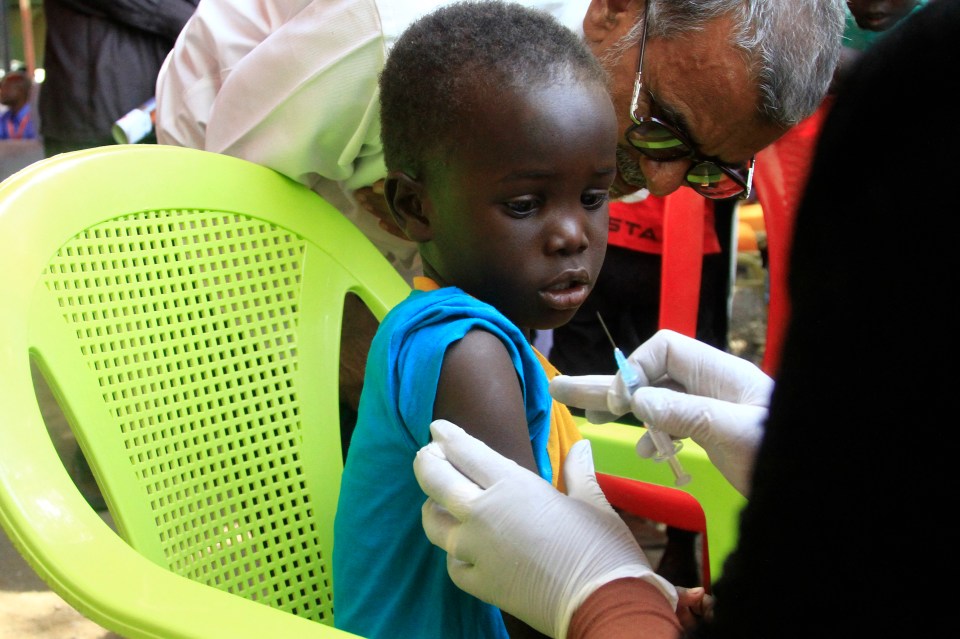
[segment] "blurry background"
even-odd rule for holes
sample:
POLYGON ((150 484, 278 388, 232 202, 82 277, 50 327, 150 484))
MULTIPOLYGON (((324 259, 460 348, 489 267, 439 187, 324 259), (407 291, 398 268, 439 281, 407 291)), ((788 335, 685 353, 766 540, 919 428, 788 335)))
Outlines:
MULTIPOLYGON (((42 0, 1 0, 3 4, 3 10, 0 14, 0 79, 10 71, 23 71, 34 78, 34 86, 32 115, 36 115, 36 98, 44 77, 43 68, 43 46, 46 30, 42 0)), ((4 140, 0 147, 0 180, 4 179, 14 172, 43 157, 42 143, 37 139, 29 140, 4 140)))

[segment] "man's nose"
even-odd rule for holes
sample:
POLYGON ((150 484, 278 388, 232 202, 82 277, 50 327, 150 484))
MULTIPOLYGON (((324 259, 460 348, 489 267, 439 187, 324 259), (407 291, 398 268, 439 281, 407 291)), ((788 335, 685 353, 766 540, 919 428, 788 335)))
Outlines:
POLYGON ((691 160, 677 160, 666 162, 661 162, 642 156, 638 160, 639 167, 646 179, 648 191, 657 196, 665 196, 675 191, 686 183, 685 176, 691 165, 691 160))

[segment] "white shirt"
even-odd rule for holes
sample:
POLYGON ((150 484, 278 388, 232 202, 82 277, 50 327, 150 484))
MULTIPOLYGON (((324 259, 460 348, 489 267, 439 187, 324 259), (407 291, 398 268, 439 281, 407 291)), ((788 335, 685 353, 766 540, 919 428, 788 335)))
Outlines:
MULTIPOLYGON (((364 232, 407 280, 422 273, 415 244, 380 229, 377 218, 355 204, 351 192, 386 176, 380 140, 378 76, 390 47, 413 20, 453 0, 202 0, 158 73, 156 128, 158 143, 196 148, 243 158, 269 167, 303 183, 327 199, 364 232)), ((544 9, 580 34, 589 0, 522 0, 522 4, 544 9)))

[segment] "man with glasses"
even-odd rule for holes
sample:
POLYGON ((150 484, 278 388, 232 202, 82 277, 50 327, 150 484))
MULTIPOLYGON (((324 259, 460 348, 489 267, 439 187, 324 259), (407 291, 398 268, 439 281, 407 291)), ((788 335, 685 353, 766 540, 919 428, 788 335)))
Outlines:
POLYGON ((704 156, 698 152, 695 145, 678 127, 667 119, 668 115, 658 118, 650 114, 659 108, 666 113, 666 109, 658 105, 652 93, 643 84, 643 59, 650 19, 647 15, 642 21, 642 33, 636 73, 629 112, 632 123, 624 134, 628 143, 645 157, 658 162, 687 161, 689 165, 684 176, 685 184, 707 198, 712 199, 746 198, 750 192, 754 162, 753 156, 745 163, 728 164, 717 158, 704 156))

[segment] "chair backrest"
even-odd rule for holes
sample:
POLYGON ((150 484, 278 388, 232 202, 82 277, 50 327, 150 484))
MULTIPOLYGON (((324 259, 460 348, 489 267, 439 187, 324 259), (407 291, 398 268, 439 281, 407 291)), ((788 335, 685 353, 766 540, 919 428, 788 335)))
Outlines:
POLYGON ((365 237, 331 206, 307 188, 261 166, 227 156, 159 145, 119 145, 54 156, 18 172, 0 186, 0 256, 3 308, 0 312, 0 406, 0 520, 14 543, 54 591, 96 622, 127 636, 282 636, 286 622, 303 637, 333 631, 330 560, 342 462, 337 375, 344 296, 356 294, 379 320, 410 288, 365 237), (90 508, 73 485, 44 426, 31 381, 32 359, 53 391, 97 479, 122 540, 90 508), (214 591, 225 591, 260 603, 247 607, 214 591), (326 624, 294 625, 297 617, 326 624), (268 615, 268 607, 295 615, 268 615))

